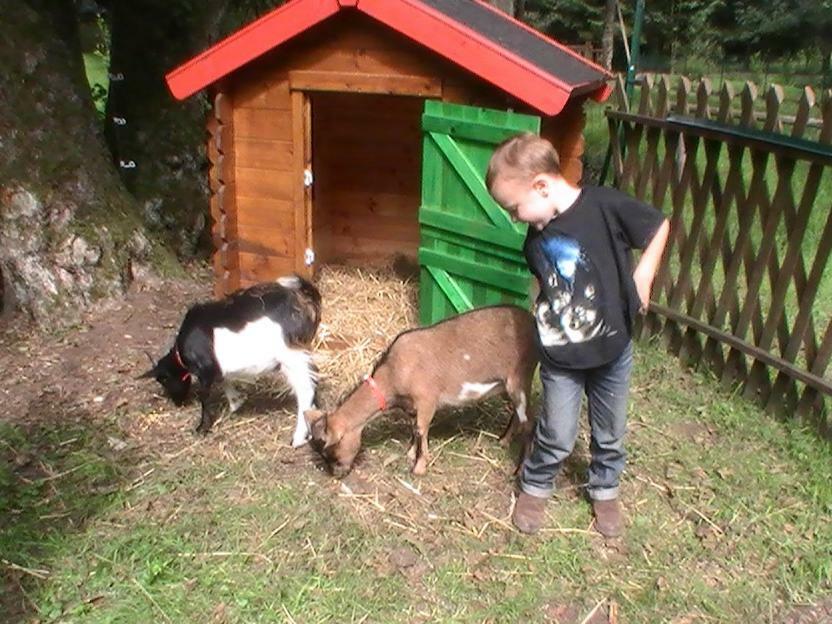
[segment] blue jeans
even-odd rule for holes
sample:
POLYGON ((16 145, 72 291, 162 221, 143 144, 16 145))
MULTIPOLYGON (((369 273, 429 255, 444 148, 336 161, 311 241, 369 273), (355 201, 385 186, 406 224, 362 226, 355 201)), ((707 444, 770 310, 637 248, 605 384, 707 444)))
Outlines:
POLYGON ((632 343, 628 343, 621 355, 605 366, 584 370, 561 369, 541 365, 540 373, 543 389, 543 406, 536 425, 532 451, 523 464, 520 474, 520 488, 528 494, 539 497, 550 497, 554 490, 554 480, 564 461, 572 453, 578 432, 578 420, 584 391, 588 400, 588 414, 591 431, 591 462, 589 467, 588 494, 592 500, 610 500, 618 497, 619 479, 626 462, 623 440, 625 434, 630 375, 632 367, 633 355, 632 343))

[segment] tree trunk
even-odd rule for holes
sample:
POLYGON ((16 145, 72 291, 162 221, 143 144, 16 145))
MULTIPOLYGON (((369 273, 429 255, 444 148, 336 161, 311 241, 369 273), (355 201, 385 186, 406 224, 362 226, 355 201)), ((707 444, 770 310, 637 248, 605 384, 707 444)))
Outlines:
POLYGON ((152 249, 133 203, 112 167, 85 77, 73 0, 24 0, 6 3, 0 26, 0 148, 0 271, 3 281, 4 309, 12 306, 29 314, 39 323, 57 325, 74 320, 80 310, 98 296, 119 294, 137 269, 149 261, 152 249))
POLYGON ((162 0, 132 0, 128 2, 114 2, 111 11, 110 88, 106 112, 105 131, 115 162, 127 187, 139 201, 147 226, 181 256, 193 256, 201 243, 208 244, 208 193, 206 176, 205 131, 205 95, 196 95, 183 102, 176 101, 167 88, 164 75, 210 45, 229 0, 204 0, 195 11, 191 3, 162 0))
POLYGON ((617 0, 606 0, 605 4, 602 39, 602 65, 609 71, 612 67, 612 62, 614 46, 614 38, 617 0))
POLYGON ((523 21, 525 18, 525 14, 526 0, 514 0, 514 17, 519 20, 523 21))

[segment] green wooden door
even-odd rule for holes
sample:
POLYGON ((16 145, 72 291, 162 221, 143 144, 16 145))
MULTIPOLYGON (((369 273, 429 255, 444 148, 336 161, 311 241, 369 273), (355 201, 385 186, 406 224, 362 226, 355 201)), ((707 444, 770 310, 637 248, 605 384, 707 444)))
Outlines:
POLYGON ((420 231, 420 322, 426 325, 472 308, 501 303, 513 303, 527 307, 530 276, 522 252, 527 225, 514 223, 489 195, 484 182, 488 161, 497 144, 520 131, 540 132, 540 118, 503 111, 427 101, 422 119, 423 139, 422 200, 419 213, 420 231))

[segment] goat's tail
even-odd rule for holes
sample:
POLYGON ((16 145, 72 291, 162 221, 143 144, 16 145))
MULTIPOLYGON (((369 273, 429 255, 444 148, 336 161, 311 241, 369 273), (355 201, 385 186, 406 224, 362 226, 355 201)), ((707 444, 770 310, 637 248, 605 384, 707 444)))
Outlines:
POLYGON ((291 290, 295 290, 308 299, 318 307, 320 306, 321 298, 320 292, 314 284, 296 273, 291 275, 281 277, 276 280, 282 286, 291 290))
POLYGON ((280 285, 296 293, 296 305, 302 312, 307 321, 303 323, 303 329, 295 338, 299 344, 308 344, 315 335, 321 319, 321 304, 322 300, 320 292, 313 283, 297 274, 293 274, 289 276, 282 277, 277 280, 280 285))

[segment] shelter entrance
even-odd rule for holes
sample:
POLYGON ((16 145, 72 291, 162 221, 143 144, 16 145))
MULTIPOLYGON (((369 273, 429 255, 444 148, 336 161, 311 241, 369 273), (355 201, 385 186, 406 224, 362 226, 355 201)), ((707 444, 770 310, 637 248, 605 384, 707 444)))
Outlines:
POLYGON ((415 268, 419 241, 418 211, 420 202, 421 138, 420 122, 424 102, 421 98, 391 95, 332 92, 312 92, 308 94, 311 104, 311 144, 312 197, 310 212, 309 246, 314 252, 314 267, 326 264, 343 264, 357 266, 382 266, 397 260, 405 260, 415 268))

